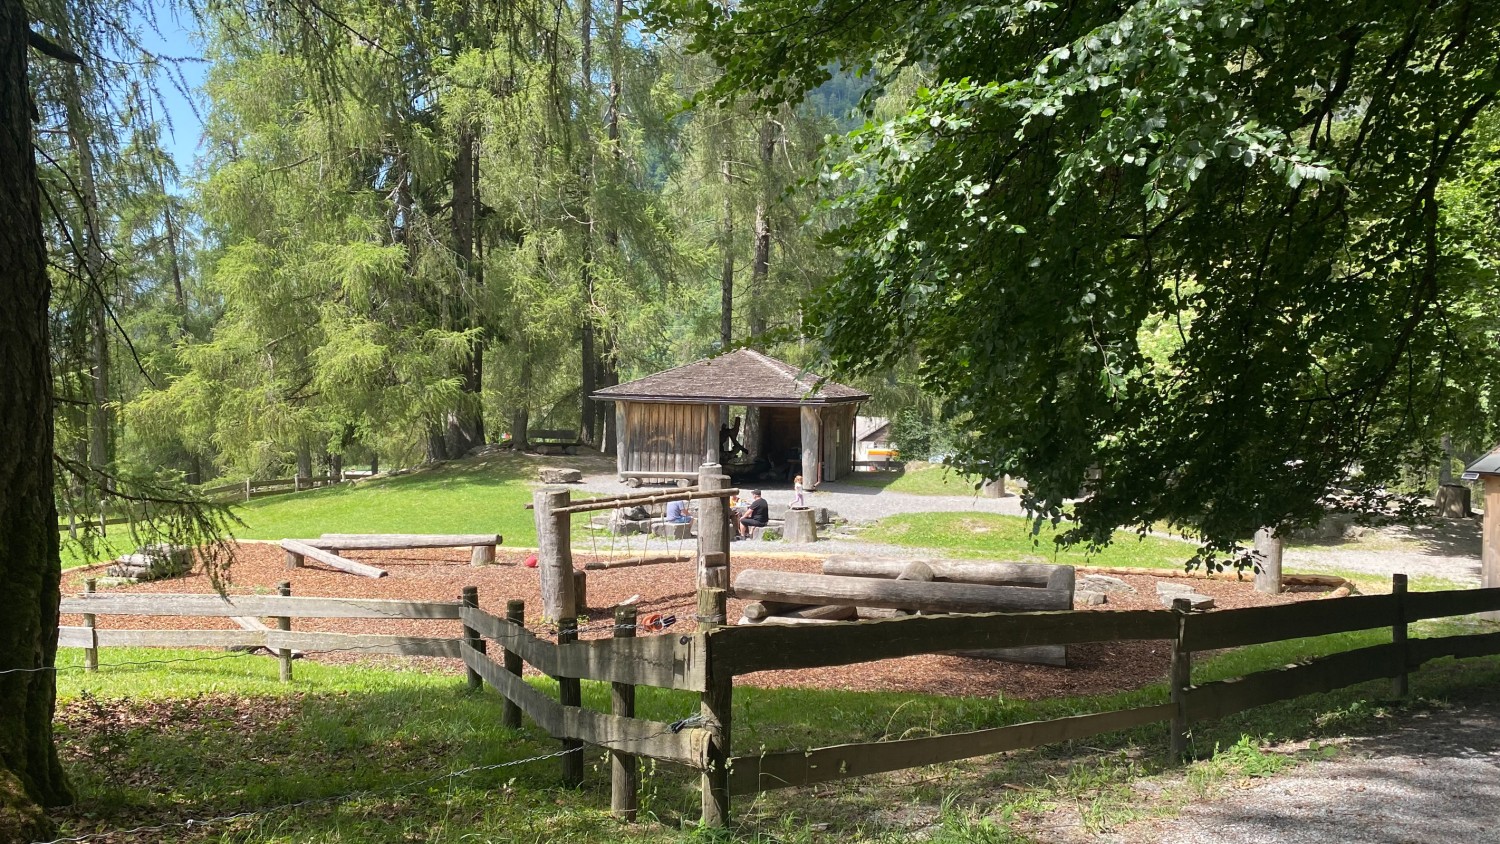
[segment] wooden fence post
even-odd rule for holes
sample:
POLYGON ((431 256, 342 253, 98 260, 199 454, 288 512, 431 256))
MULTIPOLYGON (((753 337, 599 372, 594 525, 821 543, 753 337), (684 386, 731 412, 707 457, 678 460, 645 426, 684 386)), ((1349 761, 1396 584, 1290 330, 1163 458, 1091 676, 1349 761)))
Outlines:
POLYGON ((1174 709, 1171 721, 1170 750, 1173 761, 1181 761, 1188 753, 1188 739, 1189 725, 1187 705, 1189 690, 1191 686, 1191 652, 1185 649, 1185 635, 1192 603, 1186 598, 1173 599, 1172 610, 1178 615, 1178 632, 1172 643, 1170 674, 1170 699, 1174 709))
MULTIPOLYGON (((482 653, 486 652, 486 643, 477 631, 466 625, 462 625, 462 633, 466 646, 482 653)), ((470 586, 462 589, 460 600, 463 607, 478 608, 478 587, 470 586)), ((468 688, 472 691, 476 692, 482 689, 483 683, 481 676, 472 668, 467 668, 467 674, 468 688)))
MULTIPOLYGON (((83 626, 89 629, 91 644, 85 650, 84 656, 85 672, 94 673, 98 671, 98 660, 97 635, 94 631, 96 624, 96 617, 94 613, 83 614, 83 626)), ((84 584, 86 594, 94 594, 96 587, 96 582, 95 578, 88 578, 84 584)))
POLYGON ((247 502, 251 500, 252 493, 251 486, 251 479, 247 477, 245 484, 244 500, 247 502))
POLYGON ((1255 561, 1254 586, 1255 591, 1266 594, 1279 594, 1282 590, 1282 563, 1285 540, 1270 527, 1264 527, 1256 531, 1254 538, 1255 561))
MULTIPOLYGON (((639 775, 637 757, 623 749, 611 749, 611 810, 614 815, 624 820, 633 821, 637 816, 639 775)), ((611 710, 613 715, 629 718, 635 717, 636 688, 629 683, 613 682, 611 686, 611 710)), ((616 638, 635 638, 638 609, 633 606, 616 607, 614 615, 615 626, 613 632, 616 638)))
POLYGON ((566 617, 577 617, 577 606, 574 593, 573 568, 571 553, 571 513, 556 514, 552 510, 569 505, 570 493, 566 490, 542 489, 534 492, 533 502, 538 541, 538 556, 544 619, 552 623, 559 623, 566 617))
MULTIPOLYGON (((292 650, 288 648, 281 648, 278 652, 280 667, 280 679, 283 683, 292 681, 292 650)), ((280 616, 276 619, 278 631, 291 631, 291 618, 286 616, 280 616)), ((283 581, 278 584, 278 591, 281 596, 286 597, 291 595, 291 582, 283 581)))
MULTIPOLYGON (((730 582, 729 553, 731 536, 730 515, 727 499, 716 496, 700 499, 697 548, 698 588, 728 589, 730 582)), ((704 492, 727 489, 729 482, 728 477, 722 474, 722 465, 715 463, 704 463, 699 470, 699 489, 704 492)))
POLYGON ((1408 626, 1405 619, 1405 597, 1408 587, 1408 576, 1404 573, 1392 573, 1392 592, 1396 599, 1396 619, 1392 629, 1392 641, 1397 661, 1397 673, 1393 679, 1392 690, 1394 696, 1398 698, 1406 698, 1409 688, 1408 663, 1408 626))
MULTIPOLYGON (((707 658, 706 690, 701 694, 700 709, 704 729, 709 732, 706 765, 701 778, 701 823, 710 829, 728 825, 730 808, 728 759, 730 755, 733 674, 722 674, 713 659, 707 658)), ((727 593, 724 589, 700 588, 698 592, 698 622, 700 630, 711 633, 714 628, 724 625, 727 612, 727 593)), ((708 647, 711 655, 712 647, 710 635, 708 647)))
MULTIPOLYGON (((502 726, 514 729, 521 727, 521 711, 518 705, 507 697, 502 708, 502 726)), ((504 667, 508 672, 517 677, 522 676, 523 662, 521 654, 502 646, 504 667)), ((523 600, 513 599, 507 602, 506 619, 518 626, 524 627, 525 619, 525 605, 523 600)))
MULTIPOLYGON (((574 787, 582 785, 584 774, 583 743, 576 739, 564 738, 562 742, 563 751, 569 751, 561 757, 562 776, 565 786, 574 787)), ((581 682, 579 678, 558 677, 560 704, 565 707, 581 707, 581 682)), ((558 620, 559 630, 557 638, 559 646, 577 642, 577 616, 569 615, 558 620)))

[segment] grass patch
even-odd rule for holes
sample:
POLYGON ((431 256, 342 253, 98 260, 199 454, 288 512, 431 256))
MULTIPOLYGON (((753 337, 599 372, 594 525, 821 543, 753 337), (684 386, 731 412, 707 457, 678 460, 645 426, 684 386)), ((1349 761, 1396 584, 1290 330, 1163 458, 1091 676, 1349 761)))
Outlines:
POLYGON ((996 560, 1045 562, 1062 564, 1181 569, 1194 552, 1195 546, 1183 542, 1119 531, 1113 544, 1092 553, 1081 547, 1064 549, 1054 543, 1055 528, 1045 523, 1033 534, 1033 521, 1023 517, 973 512, 904 514, 883 519, 860 534, 867 541, 942 550, 951 556, 996 560))
MULTIPOLYGON (((275 660, 262 656, 204 659, 215 652, 106 649, 98 675, 65 669, 59 676, 62 751, 83 801, 60 816, 69 835, 264 809, 305 800, 331 799, 198 830, 172 829, 173 840, 280 841, 691 841, 698 803, 696 775, 673 766, 644 763, 642 823, 622 827, 608 818, 608 763, 603 751, 589 749, 586 784, 578 791, 559 787, 557 759, 524 761, 556 751, 558 744, 529 724, 516 732, 498 726, 500 699, 491 691, 469 693, 461 676, 366 666, 337 666, 301 661, 293 684, 279 684, 275 660), (517 765, 452 777, 447 772, 510 762, 517 765), (173 658, 198 661, 128 666, 110 664, 173 658)), ((1022 841, 1016 826, 1041 812, 1067 805, 1088 829, 1107 830, 1140 817, 1165 814, 1230 782, 1273 774, 1305 759, 1326 755, 1325 739, 1377 731, 1401 705, 1384 702, 1388 687, 1379 682, 1256 709, 1194 728, 1193 747, 1204 758, 1183 771, 1165 759, 1165 728, 1159 724, 1078 742, 737 800, 738 827, 715 841, 892 841, 920 827, 935 841, 1022 841), (1147 777, 1172 780, 1149 801, 1139 800, 1135 785, 1147 777)), ((741 753, 946 733, 1166 701, 1165 684, 1105 696, 1038 701, 742 687, 735 691, 735 750, 741 753)), ((1387 630, 1258 645, 1213 656, 1197 665, 1193 680, 1202 683, 1275 667, 1312 656, 1389 641, 1387 630)), ((1412 676, 1414 698, 1432 700, 1500 687, 1500 659, 1446 660, 1412 676)), ((698 711, 695 694, 641 688, 640 716, 667 722, 698 711)), ((1472 622, 1418 624, 1416 636, 1475 631, 1472 622)), ((584 683, 584 705, 608 710, 608 684, 584 683)), ((59 664, 76 670, 82 652, 66 650, 59 664)), ((535 685, 555 695, 553 682, 537 678, 535 685)))
POLYGON ((915 461, 905 464, 905 471, 898 473, 876 472, 855 472, 839 481, 858 486, 881 488, 888 491, 920 495, 974 496, 981 481, 977 476, 965 475, 944 465, 915 461))

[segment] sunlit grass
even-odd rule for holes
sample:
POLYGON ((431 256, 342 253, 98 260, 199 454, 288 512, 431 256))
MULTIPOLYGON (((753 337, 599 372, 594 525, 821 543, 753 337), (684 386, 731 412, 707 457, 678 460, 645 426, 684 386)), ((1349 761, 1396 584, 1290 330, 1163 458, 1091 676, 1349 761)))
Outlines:
POLYGON ((1180 569, 1193 554, 1195 546, 1182 542, 1120 531, 1111 545, 1092 551, 1082 547, 1063 548, 1053 541, 1057 533, 1051 525, 1044 522, 1038 528, 1032 520, 1022 517, 974 512, 904 514, 886 518, 863 532, 860 537, 868 541, 940 550, 951 556, 1002 561, 1034 561, 1066 564, 1180 569))

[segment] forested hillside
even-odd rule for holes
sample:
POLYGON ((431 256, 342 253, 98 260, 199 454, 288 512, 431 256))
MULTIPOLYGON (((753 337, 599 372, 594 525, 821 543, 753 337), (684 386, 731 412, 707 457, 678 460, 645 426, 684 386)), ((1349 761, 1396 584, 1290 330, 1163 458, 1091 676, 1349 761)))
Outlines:
MULTIPOLYGON (((816 353, 802 339, 800 300, 836 265, 837 253, 817 243, 827 217, 815 215, 816 183, 822 139, 864 120, 856 110, 867 83, 842 74, 802 107, 688 106, 718 77, 709 60, 686 53, 679 39, 643 30, 621 4, 583 0, 544 8, 441 3, 417 17, 374 2, 300 19, 234 4, 209 4, 200 20, 208 67, 205 129, 196 168, 180 173, 159 143, 165 118, 150 89, 173 83, 171 63, 145 64, 150 73, 108 79, 68 66, 43 79, 57 132, 41 135, 53 160, 48 187, 60 212, 49 225, 59 296, 59 429, 78 463, 121 475, 162 473, 201 483, 224 477, 312 474, 343 463, 393 466, 461 456, 479 445, 538 428, 575 428, 586 442, 608 444, 613 416, 584 397, 594 389, 747 343, 804 364, 816 353)), ((115 55, 132 53, 130 40, 115 40, 115 55)))

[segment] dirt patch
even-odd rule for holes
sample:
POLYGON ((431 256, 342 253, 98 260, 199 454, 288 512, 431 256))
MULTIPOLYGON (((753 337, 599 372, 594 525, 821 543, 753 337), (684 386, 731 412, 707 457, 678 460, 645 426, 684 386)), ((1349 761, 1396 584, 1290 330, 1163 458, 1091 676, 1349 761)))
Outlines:
MULTIPOLYGON (((1171 654, 1167 642, 1118 642, 1072 645, 1068 667, 1033 666, 945 655, 923 655, 848 666, 752 674, 736 681, 744 685, 905 692, 959 696, 1003 696, 1025 699, 1098 694, 1138 688, 1166 679, 1171 654)), ((525 599, 529 626, 540 628, 541 600, 537 570, 520 565, 527 552, 497 549, 497 566, 470 567, 467 549, 455 549, 346 553, 352 559, 377 565, 389 571, 389 577, 373 579, 348 574, 310 562, 303 568, 286 569, 282 549, 272 544, 240 543, 227 591, 233 594, 271 594, 280 581, 291 581, 293 595, 452 601, 466 586, 477 586, 481 608, 502 615, 508 599, 525 599)), ((696 608, 695 569, 691 561, 589 572, 588 597, 591 608, 584 638, 607 636, 611 607, 636 594, 643 614, 675 615, 674 635, 693 630, 696 608)), ((364 619, 297 619, 294 628, 329 632, 456 636, 460 629, 456 621, 364 619)), ((1193 579, 1196 590, 1213 598, 1220 609, 1286 603, 1318 597, 1314 592, 1290 592, 1275 597, 1256 594, 1248 582, 1193 579)), ((232 620, 219 618, 98 616, 100 628, 169 629, 236 629, 232 620)), ((1109 603, 1088 610, 1162 609, 1155 587, 1160 578, 1147 574, 1119 575, 1136 593, 1109 596, 1109 603)), ((811 573, 821 571, 820 559, 735 555, 734 569, 759 568, 811 573)), ((207 593, 214 590, 205 574, 118 588, 136 593, 207 593)), ((386 662, 386 658, 347 653, 309 654, 310 659, 337 663, 386 662)), ((64 592, 81 592, 83 579, 97 574, 76 570, 65 574, 64 592)), ((449 660, 419 659, 426 667, 457 673, 461 667, 449 660)), ((744 601, 730 600, 730 619, 739 618, 744 601)), ((77 615, 62 618, 65 625, 82 624, 77 615)), ((581 565, 592 558, 575 553, 575 562, 581 565)), ((110 662, 107 650, 100 661, 110 662)))

